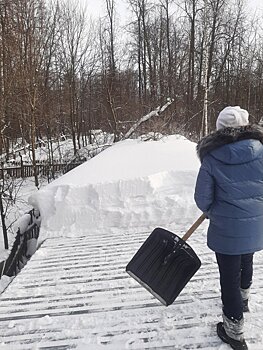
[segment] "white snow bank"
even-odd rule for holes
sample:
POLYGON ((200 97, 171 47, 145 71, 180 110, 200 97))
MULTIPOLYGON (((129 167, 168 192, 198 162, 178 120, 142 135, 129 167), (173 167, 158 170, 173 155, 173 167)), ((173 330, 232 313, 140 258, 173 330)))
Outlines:
POLYGON ((95 157, 56 180, 30 197, 29 202, 36 208, 40 210, 42 218, 41 233, 48 236, 54 233, 64 235, 83 235, 83 233, 110 232, 121 230, 126 233, 133 229, 147 229, 158 225, 167 227, 174 222, 192 216, 194 210, 198 211, 195 207, 193 196, 194 187, 198 169, 200 165, 196 155, 196 144, 178 135, 174 135, 155 141, 126 140, 118 143, 104 151, 95 157))

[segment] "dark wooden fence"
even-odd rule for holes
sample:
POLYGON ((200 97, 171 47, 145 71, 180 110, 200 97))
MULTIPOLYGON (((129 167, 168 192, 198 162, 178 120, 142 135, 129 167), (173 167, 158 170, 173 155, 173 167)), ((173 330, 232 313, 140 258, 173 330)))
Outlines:
MULTIPOLYGON (((45 164, 47 163, 41 164, 37 164, 36 166, 37 174, 39 175, 50 176, 55 173, 60 172, 65 173, 82 164, 83 162, 74 162, 66 164, 66 163, 45 164)), ((34 176, 34 170, 33 165, 27 165, 21 164, 20 166, 12 167, 4 167, 3 164, 0 171, 1 175, 2 179, 6 173, 7 174, 15 178, 21 178, 30 177, 34 176)))

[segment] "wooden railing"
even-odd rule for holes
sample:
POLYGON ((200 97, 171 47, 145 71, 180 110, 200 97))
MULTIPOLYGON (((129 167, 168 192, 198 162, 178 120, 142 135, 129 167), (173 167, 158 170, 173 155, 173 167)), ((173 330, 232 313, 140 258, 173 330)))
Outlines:
MULTIPOLYGON (((74 162, 70 163, 62 163, 48 164, 46 163, 42 164, 38 164, 34 167, 36 167, 37 174, 40 175, 48 176, 55 173, 60 172, 65 173, 82 164, 84 162, 74 162)), ((0 170, 1 179, 2 178, 3 178, 5 174, 7 174, 15 178, 21 178, 30 177, 34 176, 34 169, 33 165, 27 165, 21 164, 20 166, 12 167, 6 167, 2 166, 0 170)))

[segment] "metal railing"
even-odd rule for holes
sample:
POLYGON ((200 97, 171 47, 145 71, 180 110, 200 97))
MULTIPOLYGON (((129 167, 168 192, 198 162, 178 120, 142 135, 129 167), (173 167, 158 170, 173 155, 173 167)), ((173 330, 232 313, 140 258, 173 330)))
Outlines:
POLYGON ((33 209, 27 214, 31 214, 31 219, 28 227, 26 231, 21 233, 19 228, 10 254, 5 262, 3 262, 4 265, 2 269, 2 275, 6 275, 10 277, 16 275, 23 267, 31 257, 28 253, 28 245, 29 241, 33 239, 33 238, 38 239, 39 236, 40 226, 33 222, 33 209))

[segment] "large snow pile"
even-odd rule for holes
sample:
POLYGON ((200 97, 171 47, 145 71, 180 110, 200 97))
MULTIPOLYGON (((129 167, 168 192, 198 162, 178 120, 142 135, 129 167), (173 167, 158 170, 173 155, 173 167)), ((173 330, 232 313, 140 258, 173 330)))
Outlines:
POLYGON ((196 154, 196 144, 178 135, 164 137, 158 141, 127 140, 117 143, 90 160, 66 174, 32 195, 29 199, 30 204, 40 210, 42 218, 41 233, 46 237, 54 234, 67 235, 83 235, 83 233, 110 232, 120 230, 126 233, 136 228, 138 230, 151 229, 155 226, 164 226, 168 228, 170 224, 181 222, 185 219, 191 217, 196 209, 193 197, 194 187, 198 169, 200 164, 196 154))

